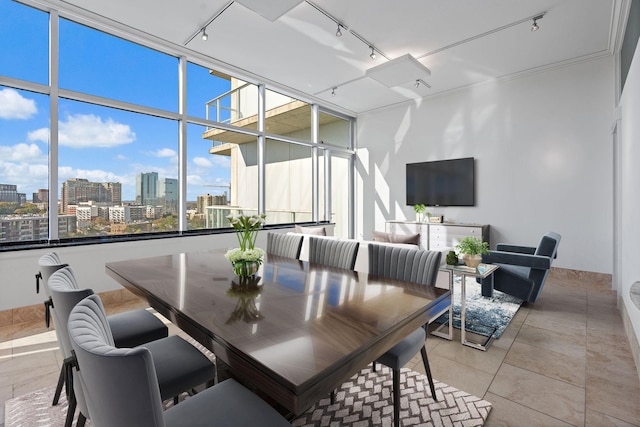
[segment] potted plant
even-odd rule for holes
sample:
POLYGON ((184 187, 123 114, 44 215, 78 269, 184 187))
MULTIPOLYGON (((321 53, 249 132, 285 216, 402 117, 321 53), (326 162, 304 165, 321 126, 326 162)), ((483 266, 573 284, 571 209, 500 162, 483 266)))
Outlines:
MULTIPOLYGON (((423 216, 426 209, 426 206, 423 204, 416 204, 412 207, 416 213, 416 217, 417 222, 421 222, 425 221, 423 216)), ((432 215, 428 211, 426 214, 428 216, 432 215)))
POLYGON ((462 259, 468 267, 476 268, 482 260, 482 254, 485 254, 489 253, 489 246, 487 242, 483 242, 481 238, 471 236, 467 236, 460 240, 455 247, 458 253, 462 255, 462 259))

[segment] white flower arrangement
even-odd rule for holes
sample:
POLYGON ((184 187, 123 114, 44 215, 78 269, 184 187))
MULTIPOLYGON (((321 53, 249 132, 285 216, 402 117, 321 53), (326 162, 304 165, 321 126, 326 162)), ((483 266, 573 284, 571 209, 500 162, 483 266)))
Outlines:
POLYGON ((264 251, 260 248, 248 249, 243 250, 240 248, 235 248, 226 252, 225 257, 232 263, 240 261, 245 261, 262 263, 264 255, 264 251))
POLYGON ((256 238, 259 230, 265 222, 266 215, 250 215, 252 216, 233 214, 231 214, 226 217, 235 230, 241 250, 243 251, 254 248, 256 238))

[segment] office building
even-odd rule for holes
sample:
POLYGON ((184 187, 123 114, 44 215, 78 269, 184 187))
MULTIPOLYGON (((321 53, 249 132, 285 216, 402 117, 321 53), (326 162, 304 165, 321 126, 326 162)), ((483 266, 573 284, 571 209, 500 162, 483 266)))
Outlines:
POLYGON ((104 202, 116 204, 121 204, 121 183, 91 182, 87 179, 81 178, 72 178, 67 180, 63 183, 61 191, 62 205, 62 209, 64 213, 71 214, 68 210, 70 205, 76 205, 85 202, 104 202))
POLYGON ((136 203, 142 205, 150 205, 152 206, 156 204, 158 197, 158 172, 150 172, 148 173, 141 173, 136 176, 136 203))

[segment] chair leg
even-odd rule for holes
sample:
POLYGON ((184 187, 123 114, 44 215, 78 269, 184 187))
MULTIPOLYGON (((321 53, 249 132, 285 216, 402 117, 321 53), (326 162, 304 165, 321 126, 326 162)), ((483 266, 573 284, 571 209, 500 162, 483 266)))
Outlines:
POLYGON ((72 391, 70 394, 68 405, 67 415, 65 421, 65 427, 72 427, 73 420, 75 415, 76 405, 76 400, 75 393, 72 391))
POLYGON ((59 377, 54 396, 52 405, 55 406, 59 403, 59 399, 61 395, 62 389, 65 382, 65 376, 66 370, 64 364, 61 368, 61 369, 59 377))
POLYGON ((372 368, 373 372, 377 372, 376 364, 375 360, 372 364, 372 368))
POLYGON ((400 413, 400 369, 393 369, 393 394, 394 416, 394 427, 399 427, 400 413))
POLYGON ((336 395, 335 390, 332 390, 330 394, 330 403, 332 404, 336 403, 335 402, 336 395))
POLYGON ((421 349, 421 353, 426 373, 429 383, 432 396, 433 400, 437 402, 437 398, 434 384, 429 364, 427 355, 426 348, 424 345, 421 349))
POLYGON ((179 402, 179 396, 174 396, 173 401, 174 405, 177 405, 179 402))
POLYGON ((76 424, 76 427, 84 427, 86 422, 86 418, 82 412, 80 412, 78 418, 78 420, 76 424))

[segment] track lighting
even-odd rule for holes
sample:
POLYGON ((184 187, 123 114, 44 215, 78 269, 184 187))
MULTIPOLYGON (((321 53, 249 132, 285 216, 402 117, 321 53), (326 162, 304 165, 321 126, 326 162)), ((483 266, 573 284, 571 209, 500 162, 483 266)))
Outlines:
POLYGON ((202 31, 202 40, 207 41, 208 39, 208 34, 206 32, 206 28, 203 28, 202 31))
POLYGON ((337 24, 337 28, 336 35, 337 37, 341 37, 342 36, 341 27, 343 27, 339 24, 337 24))
POLYGON ((371 50, 371 51, 370 55, 369 55, 372 60, 376 58, 375 50, 374 50, 373 46, 369 46, 369 47, 371 50))
POLYGON ((539 28, 539 26, 537 22, 538 20, 543 18, 545 14, 541 14, 532 18, 533 20, 532 26, 531 27, 531 31, 534 32, 538 30, 539 28))
POLYGON ((420 86, 420 81, 418 78, 415 82, 414 86, 417 88, 420 86))
POLYGON ((331 93, 332 96, 336 96, 336 91, 337 87, 333 87, 331 93))
POLYGON ((536 31, 540 28, 539 27, 537 23, 537 20, 535 19, 534 18, 533 23, 531 27, 531 31, 536 31))

